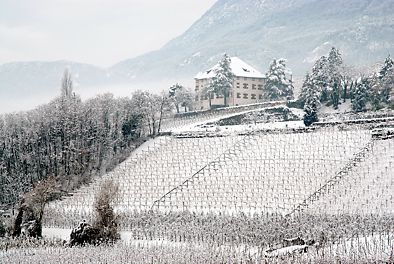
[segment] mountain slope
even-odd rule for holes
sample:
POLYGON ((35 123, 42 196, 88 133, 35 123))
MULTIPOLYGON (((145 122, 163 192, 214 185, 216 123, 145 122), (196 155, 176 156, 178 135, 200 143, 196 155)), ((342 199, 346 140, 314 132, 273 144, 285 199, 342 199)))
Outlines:
POLYGON ((274 58, 283 57, 288 59, 288 64, 296 77, 301 78, 317 58, 328 53, 331 47, 335 46, 341 49, 346 64, 367 65, 383 60, 390 53, 394 53, 394 1, 389 0, 228 0, 218 0, 211 8, 182 35, 172 40, 160 49, 135 58, 122 61, 107 69, 103 69, 90 65, 62 61, 48 62, 13 63, 0 65, 0 98, 16 98, 20 96, 40 94, 53 97, 58 91, 61 76, 64 68, 70 67, 81 90, 89 86, 112 86, 124 84, 142 87, 141 83, 152 83, 144 86, 154 89, 161 90, 174 80, 191 84, 195 75, 199 72, 212 67, 225 51, 231 56, 238 56, 264 74, 268 68, 269 62, 274 58), (156 82, 160 85, 152 84, 156 82))
POLYGON ((296 75, 302 75, 319 56, 327 53, 332 45, 340 48, 347 63, 359 65, 369 64, 383 59, 389 52, 394 50, 394 2, 390 0, 352 0, 348 1, 340 0, 286 0, 282 1, 264 0, 220 0, 199 20, 187 31, 179 37, 171 41, 160 50, 137 58, 120 62, 110 70, 123 74, 127 79, 130 75, 135 79, 147 79, 155 76, 162 78, 169 76, 190 76, 199 71, 214 64, 223 52, 239 56, 265 72, 271 59, 275 57, 286 57, 296 75))

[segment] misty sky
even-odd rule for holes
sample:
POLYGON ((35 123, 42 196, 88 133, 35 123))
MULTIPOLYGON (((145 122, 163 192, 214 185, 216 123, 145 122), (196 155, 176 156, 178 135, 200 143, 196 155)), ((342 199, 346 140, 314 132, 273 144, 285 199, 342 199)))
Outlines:
POLYGON ((0 0, 0 64, 13 61, 48 60, 56 60, 63 59, 94 64, 100 66, 109 66, 119 61, 137 56, 149 51, 158 49, 168 41, 184 32, 213 5, 216 0, 0 0))

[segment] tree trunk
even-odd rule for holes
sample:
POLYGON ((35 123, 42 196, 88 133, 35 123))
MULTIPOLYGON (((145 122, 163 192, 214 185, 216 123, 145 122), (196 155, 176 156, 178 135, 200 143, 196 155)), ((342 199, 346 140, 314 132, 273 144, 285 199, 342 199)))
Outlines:
MULTIPOLYGON (((158 133, 160 133, 161 127, 162 118, 164 106, 165 100, 165 99, 163 96, 160 108, 160 113, 158 127, 158 133)), ((177 105, 176 104, 177 108, 177 112, 179 113, 179 106, 177 105)))
POLYGON ((20 236, 21 232, 21 227, 23 219, 24 207, 23 203, 25 202, 22 200, 20 207, 19 207, 17 216, 14 223, 14 228, 12 236, 15 237, 16 237, 20 236))

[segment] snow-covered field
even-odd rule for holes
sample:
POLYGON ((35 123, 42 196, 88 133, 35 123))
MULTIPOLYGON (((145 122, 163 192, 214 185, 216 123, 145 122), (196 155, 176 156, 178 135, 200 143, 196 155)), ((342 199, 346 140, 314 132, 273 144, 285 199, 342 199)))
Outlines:
MULTIPOLYGON (((345 129, 335 127, 319 128, 311 132, 297 131, 303 125, 298 121, 233 126, 216 128, 202 125, 236 114, 232 113, 179 127, 173 136, 161 136, 147 142, 131 154, 127 160, 89 186, 83 187, 72 196, 50 204, 46 210, 45 223, 49 226, 60 226, 69 215, 80 216, 72 222, 68 221, 67 226, 71 226, 91 214, 94 196, 103 180, 111 179, 120 185, 120 194, 115 207, 117 211, 127 214, 142 210, 177 211, 186 210, 198 212, 236 213, 272 212, 284 214, 289 213, 309 196, 345 168, 355 155, 372 140, 370 129, 355 126, 345 129), (215 131, 215 136, 192 137, 194 132, 210 133, 215 131), (176 135, 189 132, 191 137, 179 137, 176 135), (265 129, 274 129, 271 133, 265 129)), ((382 164, 368 160, 356 167, 366 178, 369 173, 375 173, 373 177, 379 177, 377 170, 384 169, 390 172, 390 165, 383 166, 389 159, 380 157, 386 153, 384 149, 376 152, 375 159, 382 164), (378 166, 375 170, 370 166, 378 166)), ((385 188, 392 189, 392 181, 388 180, 385 188)), ((386 208, 393 208, 392 201, 386 201, 386 208)))
POLYGON ((383 140, 375 140, 373 147, 366 160, 358 164, 354 168, 350 173, 343 178, 340 184, 334 186, 325 197, 311 204, 307 210, 310 213, 327 213, 338 214, 342 213, 363 214, 394 215, 394 138, 383 140))
POLYGON ((212 127, 211 123, 238 113, 226 113, 221 116, 209 117, 203 121, 198 119, 171 130, 173 134, 152 139, 134 151, 127 160, 93 183, 78 190, 74 195, 50 204, 45 211, 45 226, 43 233, 45 237, 67 240, 72 228, 84 217, 91 221, 94 196, 104 180, 111 179, 120 185, 120 194, 114 207, 129 223, 122 223, 121 242, 113 247, 71 248, 44 247, 33 249, 10 250, 0 254, 2 259, 19 263, 51 263, 55 259, 64 263, 75 263, 84 258, 87 263, 104 262, 127 263, 131 260, 136 263, 224 263, 245 262, 260 263, 266 261, 272 263, 339 262, 361 263, 379 261, 390 261, 393 257, 393 236, 388 222, 386 227, 377 226, 378 233, 367 214, 386 217, 394 213, 393 190, 394 139, 373 139, 371 129, 361 126, 338 127, 333 126, 304 130, 300 121, 212 127), (266 247, 269 243, 290 235, 304 235, 308 238, 317 239, 323 230, 329 240, 326 245, 303 246, 299 245, 266 253, 266 247), (339 175, 341 179, 315 201, 309 201, 301 215, 288 222, 284 216, 306 201, 307 197, 339 175), (343 223, 344 227, 336 233, 335 228, 323 228, 330 223, 330 218, 323 219, 326 213, 331 214, 336 223, 343 223), (358 216, 363 217, 356 224, 368 226, 364 233, 353 227, 345 230, 358 216), (264 221, 270 221, 270 213, 274 213, 271 225, 264 230, 264 221), (357 159, 359 153, 365 154, 362 159, 357 159), (308 253, 294 253, 305 249, 308 253), (309 221, 308 215, 317 217, 309 221), (257 214, 266 220, 255 218, 257 214), (287 222, 287 227, 278 226, 287 222), (367 152, 365 146, 372 146, 367 152))
POLYGON ((181 243, 165 241, 131 241, 127 243, 119 243, 113 246, 83 247, 47 247, 12 249, 0 252, 0 260, 4 263, 126 263, 392 263, 394 254, 394 242, 392 234, 378 236, 360 237, 338 243, 318 248, 314 246, 293 246, 280 249, 267 254, 264 248, 242 244, 237 245, 231 244, 220 245, 209 243, 181 243), (299 251, 307 251, 302 253, 299 251))

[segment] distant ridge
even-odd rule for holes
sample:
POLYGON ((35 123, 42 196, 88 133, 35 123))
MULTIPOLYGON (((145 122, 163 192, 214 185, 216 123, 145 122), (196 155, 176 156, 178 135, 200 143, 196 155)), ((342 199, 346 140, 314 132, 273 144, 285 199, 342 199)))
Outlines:
MULTIPOLYGON (((394 55, 394 1, 390 0, 256 0, 219 0, 197 21, 182 35, 170 41, 160 49, 135 58, 122 61, 107 69, 103 69, 92 65, 61 61, 53 62, 35 62, 15 63, 0 65, 0 98, 9 97, 14 94, 19 96, 31 93, 55 94, 53 89, 58 87, 61 74, 65 67, 70 66, 81 88, 91 86, 142 83, 166 80, 192 80, 196 74, 213 66, 225 51, 231 56, 237 56, 255 66, 257 70, 263 73, 267 70, 269 62, 274 58, 285 57, 288 61, 288 65, 292 70, 295 77, 301 78, 317 58, 328 53, 332 46, 339 48, 343 55, 345 63, 363 66, 370 65, 383 60, 389 53, 394 55)), ((159 90, 166 87, 155 86, 154 89, 159 90)))

